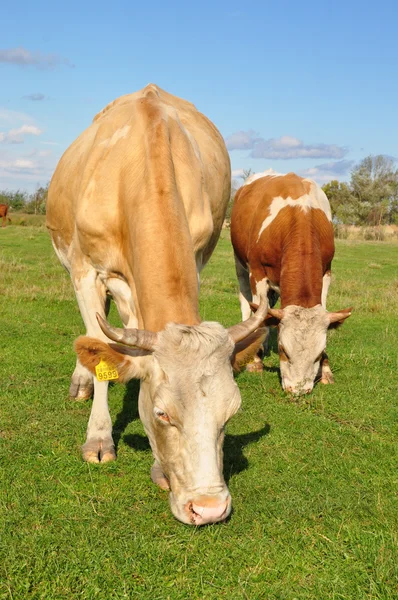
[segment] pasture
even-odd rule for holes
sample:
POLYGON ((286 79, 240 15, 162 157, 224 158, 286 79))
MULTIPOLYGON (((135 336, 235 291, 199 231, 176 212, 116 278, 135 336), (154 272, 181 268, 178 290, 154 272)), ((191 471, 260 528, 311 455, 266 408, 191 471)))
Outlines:
MULTIPOLYGON (((91 405, 68 400, 68 389, 75 359, 71 344, 84 331, 69 278, 59 265, 44 228, 10 226, 0 232, 0 297, 1 301, 0 372, 1 389, 0 412, 0 599, 61 599, 220 600, 259 600, 396 599, 398 595, 398 451, 398 245, 390 243, 338 241, 327 308, 331 310, 354 306, 354 313, 340 329, 328 334, 328 352, 336 383, 332 386, 317 386, 312 394, 296 401, 283 393, 279 382, 275 338, 263 375, 242 374, 237 377, 243 400, 241 411, 228 424, 224 450, 225 474, 233 499, 233 514, 227 523, 195 529, 177 522, 171 515, 166 494, 150 482, 151 452, 137 413, 138 383, 111 386, 110 405, 119 460, 102 466, 83 463, 80 456, 91 405)), ((207 320, 218 320, 227 327, 241 319, 229 234, 225 230, 215 253, 202 275, 201 316, 207 320)), ((112 308, 111 321, 118 322, 112 308)))

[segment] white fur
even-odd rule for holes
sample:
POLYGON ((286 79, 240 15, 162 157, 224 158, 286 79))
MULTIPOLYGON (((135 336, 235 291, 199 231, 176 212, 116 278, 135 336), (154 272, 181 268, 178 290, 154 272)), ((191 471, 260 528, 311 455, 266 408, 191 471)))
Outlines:
POLYGON ((100 145, 107 147, 111 147, 115 145, 119 140, 125 138, 131 128, 130 124, 116 130, 111 137, 104 140, 100 142, 100 145))
POLYGON ((271 168, 264 171, 265 172, 256 173, 247 177, 243 185, 250 185, 250 184, 258 179, 265 177, 275 177, 284 176, 284 174, 278 173, 271 168))
POLYGON ((330 222, 332 218, 330 206, 325 193, 314 183, 310 194, 306 194, 297 199, 278 197, 274 198, 269 208, 270 214, 264 220, 258 233, 257 242, 258 243, 263 232, 274 220, 280 211, 287 206, 300 207, 305 212, 307 212, 311 209, 319 209, 323 211, 330 222))

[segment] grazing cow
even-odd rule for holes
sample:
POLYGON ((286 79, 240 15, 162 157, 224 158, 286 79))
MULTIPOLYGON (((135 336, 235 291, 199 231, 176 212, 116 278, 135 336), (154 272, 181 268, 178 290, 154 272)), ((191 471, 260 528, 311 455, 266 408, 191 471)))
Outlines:
MULTIPOLYGON (((334 253, 334 238, 330 205, 324 192, 314 181, 302 178, 292 173, 282 175, 269 170, 262 174, 252 175, 237 192, 231 216, 231 237, 235 255, 236 270, 239 282, 242 318, 247 319, 251 313, 250 302, 258 303, 261 296, 281 295, 281 309, 269 309, 265 325, 278 325, 278 342, 282 383, 284 390, 297 394, 310 392, 320 368, 322 383, 334 383, 325 350, 327 329, 341 324, 351 313, 351 308, 336 312, 326 312, 326 299, 331 277, 331 264, 334 253)), ((258 356, 248 370, 261 370, 263 366, 258 356)))
POLYGON ((50 184, 47 208, 47 223, 57 255, 70 274, 88 337, 79 337, 75 345, 78 357, 69 394, 75 398, 88 398, 94 389, 94 398, 82 455, 87 462, 106 462, 116 459, 107 399, 108 382, 92 376, 99 364, 122 381, 140 378, 139 410, 155 459, 151 472, 152 480, 169 491, 172 513, 183 522, 197 525, 224 520, 231 511, 231 498, 223 477, 222 450, 225 423, 240 407, 240 393, 232 375, 231 357, 250 344, 256 345, 261 333, 257 329, 266 316, 266 301, 255 316, 226 330, 219 323, 201 322, 198 310, 198 274, 209 258, 218 240, 230 194, 230 162, 223 140, 215 126, 192 105, 150 84, 141 91, 121 97, 110 104, 95 117, 91 126, 70 146, 61 159, 50 184), (105 321, 109 294, 113 297, 125 329, 112 328, 105 321), (111 344, 109 338, 124 345, 111 344))
MULTIPOLYGON (((6 204, 0 204, 0 218, 2 218, 2 227, 4 227, 6 226, 6 222, 7 214, 9 206, 6 204)), ((9 222, 11 222, 11 221, 8 217, 9 222)))

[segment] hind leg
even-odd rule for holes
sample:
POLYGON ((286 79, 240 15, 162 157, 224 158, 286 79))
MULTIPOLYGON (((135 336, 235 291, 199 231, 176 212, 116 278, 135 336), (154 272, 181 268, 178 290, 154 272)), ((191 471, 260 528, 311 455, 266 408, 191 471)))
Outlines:
POLYGON ((242 317, 242 321, 247 320, 251 315, 251 310, 250 303, 252 300, 252 294, 250 284, 249 273, 247 269, 243 266, 235 254, 235 262, 236 272, 238 280, 240 292, 239 293, 239 299, 241 310, 242 317))

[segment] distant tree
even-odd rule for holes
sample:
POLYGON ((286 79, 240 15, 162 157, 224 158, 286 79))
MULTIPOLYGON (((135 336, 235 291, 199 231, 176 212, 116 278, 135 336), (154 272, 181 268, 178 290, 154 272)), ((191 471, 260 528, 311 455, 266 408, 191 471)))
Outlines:
POLYGON ((249 176, 253 174, 253 172, 251 168, 247 169, 243 169, 243 172, 241 176, 240 177, 244 180, 242 181, 246 181, 246 180, 249 176))
POLYGON ((28 202, 26 203, 25 208, 26 212, 32 214, 46 214, 46 205, 48 193, 48 189, 49 183, 44 187, 38 187, 34 193, 30 197, 28 202))
POLYGON ((228 204, 226 213, 225 218, 228 222, 230 220, 233 204, 235 195, 237 191, 241 186, 241 184, 237 179, 233 179, 231 183, 231 192, 230 199, 228 204))
POLYGON ((398 217, 398 170, 394 165, 394 161, 390 158, 383 155, 365 157, 351 173, 351 188, 358 205, 358 212, 361 216, 362 221, 371 225, 376 225, 387 224, 395 222, 398 217))
POLYGON ((398 170, 394 165, 394 160, 382 155, 365 157, 352 171, 349 183, 339 182, 335 179, 322 187, 328 197, 335 220, 344 224, 361 225, 378 225, 394 223, 398 223, 398 170))
POLYGON ((322 187, 329 200, 334 218, 339 222, 347 224, 357 224, 358 218, 355 207, 355 199, 348 184, 335 180, 333 180, 322 187))
POLYGON ((0 193, 0 203, 7 204, 11 207, 11 209, 15 211, 22 210, 25 206, 28 199, 28 194, 20 190, 15 191, 15 192, 7 190, 2 190, 0 193))

